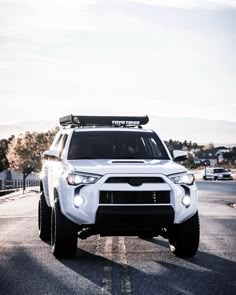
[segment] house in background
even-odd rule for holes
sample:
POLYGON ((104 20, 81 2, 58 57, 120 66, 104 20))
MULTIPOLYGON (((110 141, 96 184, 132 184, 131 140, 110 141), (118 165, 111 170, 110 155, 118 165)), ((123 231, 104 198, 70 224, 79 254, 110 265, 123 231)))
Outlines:
POLYGON ((224 153, 229 152, 231 151, 227 148, 223 146, 220 146, 218 147, 202 151, 200 151, 195 154, 195 158, 199 160, 201 163, 205 163, 210 166, 217 166, 221 164, 223 162, 224 158, 224 153))
POLYGON ((218 164, 222 163, 224 159, 224 153, 229 153, 230 151, 231 150, 223 146, 221 146, 216 148, 215 147, 216 152, 217 153, 215 153, 218 159, 218 164))
POLYGON ((218 162, 218 158, 214 153, 207 151, 200 151, 202 152, 198 152, 195 156, 195 158, 199 160, 200 163, 206 163, 207 167, 208 165, 211 166, 217 166, 218 162))

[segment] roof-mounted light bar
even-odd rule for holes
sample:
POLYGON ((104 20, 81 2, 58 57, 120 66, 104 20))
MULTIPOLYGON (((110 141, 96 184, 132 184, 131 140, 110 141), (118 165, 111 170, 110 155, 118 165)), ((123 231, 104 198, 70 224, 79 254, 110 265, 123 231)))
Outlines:
POLYGON ((60 118, 60 125, 65 126, 71 125, 84 126, 106 126, 125 127, 134 127, 143 125, 148 124, 149 120, 148 116, 95 116, 83 116, 69 115, 64 117, 60 118))

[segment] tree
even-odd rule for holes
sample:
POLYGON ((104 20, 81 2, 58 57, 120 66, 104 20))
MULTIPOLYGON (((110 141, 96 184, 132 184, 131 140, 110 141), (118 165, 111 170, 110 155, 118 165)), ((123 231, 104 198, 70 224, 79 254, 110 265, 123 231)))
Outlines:
POLYGON ((194 142, 192 145, 192 148, 195 149, 199 148, 198 144, 194 142))
POLYGON ((182 150, 184 149, 190 151, 193 149, 198 149, 202 150, 202 147, 204 146, 199 145, 196 143, 192 143, 192 141, 187 142, 187 140, 186 140, 183 142, 178 141, 170 139, 169 141, 165 141, 165 145, 166 144, 169 151, 178 150, 182 150))
POLYGON ((193 155, 190 153, 188 153, 188 157, 187 160, 184 161, 183 164, 186 168, 190 169, 194 169, 200 166, 200 163, 195 162, 193 155))
POLYGON ((228 166, 229 168, 230 164, 233 165, 235 164, 236 158, 236 151, 231 150, 233 151, 229 152, 225 152, 223 155, 224 159, 224 163, 229 165, 228 166))
POLYGON ((10 142, 13 140, 14 136, 12 136, 8 139, 4 139, 0 140, 0 172, 9 168, 9 162, 7 157, 8 149, 10 142))
POLYGON ((205 151, 206 150, 210 150, 215 148, 214 144, 211 142, 210 143, 204 146, 205 151))
POLYGON ((58 130, 58 128, 52 130, 45 133, 41 132, 41 133, 34 132, 30 133, 31 132, 26 132, 25 134, 13 139, 9 146, 9 150, 7 156, 9 162, 10 168, 16 170, 25 171, 30 169, 33 171, 37 171, 41 170, 42 164, 42 155, 44 151, 48 149, 52 142, 54 137, 58 130))

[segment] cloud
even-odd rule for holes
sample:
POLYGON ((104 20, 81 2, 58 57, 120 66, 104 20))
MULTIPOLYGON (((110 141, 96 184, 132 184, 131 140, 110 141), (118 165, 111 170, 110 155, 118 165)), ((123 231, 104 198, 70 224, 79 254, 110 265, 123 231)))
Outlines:
MULTIPOLYGON (((203 110, 207 110, 204 116, 219 116, 222 106, 222 98, 229 107, 225 108, 221 116, 232 116, 233 87, 236 67, 232 42, 234 27, 235 11, 213 10, 206 11, 178 9, 168 9, 172 7, 194 8, 205 7, 206 2, 218 7, 224 1, 179 1, 121 0, 117 1, 39 0, 32 1, 20 0, 0 1, 0 94, 2 100, 18 106, 27 106, 27 116, 52 117, 52 106, 57 117, 68 112, 73 108, 83 113, 120 113, 127 110, 134 113, 159 113, 162 109, 167 115, 177 113, 181 116, 185 112, 201 115, 203 110), (212 111, 210 105, 215 105, 216 110, 212 111), (39 113, 38 104, 43 109, 39 113), (44 108, 51 102, 50 108, 44 108), (150 4, 156 5, 155 10, 150 4), (144 6, 137 3, 148 4, 144 6), (188 109, 190 103, 192 108, 188 109)), ((9 114, 0 105, 0 118, 9 114)), ((15 118, 18 112, 14 112, 15 118)))
POLYGON ((64 32, 73 31, 80 31, 85 32, 94 30, 93 22, 90 14, 88 10, 90 6, 98 1, 92 0, 82 0, 78 1, 74 0, 65 1, 61 0, 37 0, 33 1, 21 0, 17 1, 11 0, 6 1, 0 1, 0 37, 6 37, 10 40, 20 39, 29 41, 34 40, 41 41, 55 39, 64 34, 64 32))
POLYGON ((148 5, 157 6, 167 7, 176 8, 191 9, 200 8, 211 9, 223 7, 235 8, 236 10, 236 1, 234 0, 130 0, 131 2, 135 2, 144 4, 148 5))

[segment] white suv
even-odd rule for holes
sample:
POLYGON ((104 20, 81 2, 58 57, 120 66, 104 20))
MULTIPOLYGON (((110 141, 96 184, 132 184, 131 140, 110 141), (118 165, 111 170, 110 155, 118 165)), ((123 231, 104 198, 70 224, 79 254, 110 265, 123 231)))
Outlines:
POLYGON ((232 175, 230 171, 226 171, 224 168, 218 167, 207 167, 204 172, 203 175, 203 179, 206 180, 233 180, 233 179, 232 175))
POLYGON ((186 153, 182 151, 174 151, 172 157, 163 142, 152 130, 146 130, 141 127, 149 121, 148 117, 107 117, 76 116, 70 115, 60 119, 60 124, 64 127, 56 136, 50 149, 44 153, 44 161, 41 180, 41 192, 39 204, 39 235, 42 240, 51 240, 52 252, 56 258, 69 258, 75 255, 77 247, 77 238, 85 239, 89 236, 99 234, 103 236, 138 236, 142 238, 152 238, 160 235, 169 240, 170 248, 176 256, 190 257, 196 254, 199 243, 199 221, 197 207, 197 190, 194 177, 185 167, 174 162, 186 159, 186 153))

